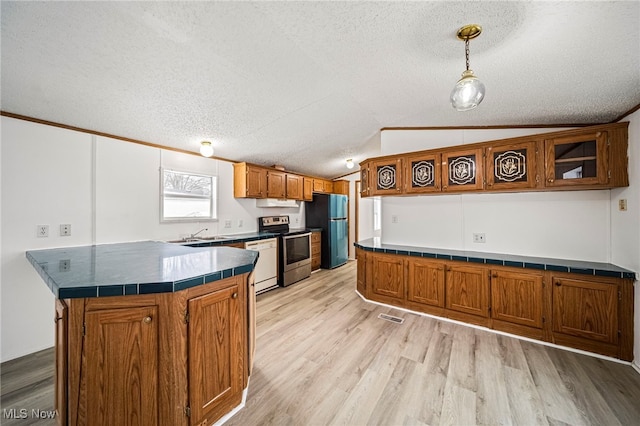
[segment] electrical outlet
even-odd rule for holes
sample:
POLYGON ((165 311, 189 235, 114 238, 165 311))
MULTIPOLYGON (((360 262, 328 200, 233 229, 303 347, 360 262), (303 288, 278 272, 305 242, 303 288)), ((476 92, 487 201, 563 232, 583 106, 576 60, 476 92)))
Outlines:
POLYGON ((232 221, 230 220, 225 220, 224 224, 224 228, 231 228, 232 226, 232 221))
POLYGON ((397 215, 392 215, 392 223, 398 223, 398 219, 399 220, 397 215))
POLYGON ((476 243, 486 243, 486 237, 485 233, 473 233, 473 242, 476 243))
POLYGON ((619 210, 622 211, 627 211, 627 200, 625 199, 619 199, 619 210))
POLYGON ((37 232, 37 237, 43 238, 44 237, 48 237, 49 235, 49 225, 37 225, 37 229, 36 234, 37 232))
POLYGON ((60 260, 59 263, 59 272, 66 272, 70 270, 70 259, 66 259, 64 260, 60 260))
POLYGON ((60 227, 60 236, 70 236, 71 234, 71 224, 61 224, 60 227))
POLYGON ((239 228, 243 227, 243 219, 238 219, 238 226, 239 228))

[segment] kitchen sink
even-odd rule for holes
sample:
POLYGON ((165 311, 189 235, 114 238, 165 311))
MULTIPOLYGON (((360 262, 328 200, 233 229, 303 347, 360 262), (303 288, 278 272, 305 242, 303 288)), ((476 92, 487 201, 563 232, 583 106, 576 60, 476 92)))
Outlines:
POLYGON ((178 244, 193 243, 221 240, 225 240, 229 239, 229 237, 221 236, 210 236, 212 237, 192 238, 189 237, 176 240, 171 240, 166 242, 173 243, 180 243, 178 244))

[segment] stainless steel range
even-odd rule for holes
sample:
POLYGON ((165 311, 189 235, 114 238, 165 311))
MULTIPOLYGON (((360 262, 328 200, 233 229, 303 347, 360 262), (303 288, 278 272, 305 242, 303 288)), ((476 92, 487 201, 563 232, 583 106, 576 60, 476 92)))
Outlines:
POLYGON ((259 232, 265 232, 274 233, 279 235, 279 284, 282 286, 287 286, 310 276, 311 272, 311 232, 305 229, 291 229, 289 226, 289 216, 271 216, 258 218, 259 232))

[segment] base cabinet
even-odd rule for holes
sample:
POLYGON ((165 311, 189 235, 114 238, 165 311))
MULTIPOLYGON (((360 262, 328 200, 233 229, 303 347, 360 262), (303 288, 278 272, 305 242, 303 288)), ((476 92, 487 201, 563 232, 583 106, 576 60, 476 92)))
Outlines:
POLYGON ((58 413, 58 425, 211 425, 241 403, 243 389, 247 386, 251 327, 249 322, 247 290, 251 283, 250 274, 243 274, 173 293, 60 300, 56 301, 56 409, 58 413))
POLYGON ((312 271, 320 269, 321 265, 321 232, 319 231, 315 231, 311 233, 311 267, 312 271))
POLYGON ((373 252, 357 248, 358 269, 357 276, 357 291, 365 298, 403 308, 471 323, 514 334, 597 353, 629 361, 633 360, 633 280, 501 266, 476 266, 467 262, 429 259, 413 256, 373 252))

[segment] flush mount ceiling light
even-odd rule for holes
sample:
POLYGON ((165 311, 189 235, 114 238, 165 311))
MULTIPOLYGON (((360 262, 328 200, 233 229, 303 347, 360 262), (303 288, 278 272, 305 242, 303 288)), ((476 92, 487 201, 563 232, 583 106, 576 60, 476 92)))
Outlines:
POLYGON ((478 37, 482 30, 481 26, 474 24, 470 24, 460 28, 457 33, 457 38, 465 42, 466 70, 462 73, 462 77, 456 84, 450 95, 450 100, 453 107, 458 111, 466 111, 477 107, 483 100, 485 93, 485 85, 477 78, 469 67, 469 40, 478 37))
POLYGON ((349 170, 350 169, 354 168, 354 164, 352 159, 347 159, 346 162, 346 166, 349 170))
POLYGON ((207 141, 202 141, 201 143, 200 150, 200 154, 205 157, 209 157, 213 156, 214 150, 211 142, 207 141))

